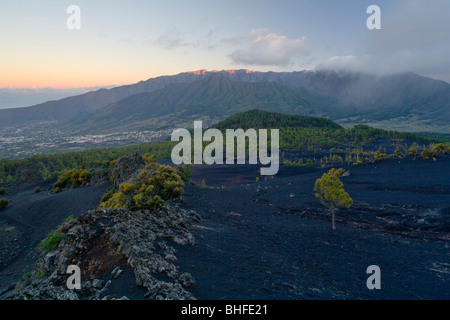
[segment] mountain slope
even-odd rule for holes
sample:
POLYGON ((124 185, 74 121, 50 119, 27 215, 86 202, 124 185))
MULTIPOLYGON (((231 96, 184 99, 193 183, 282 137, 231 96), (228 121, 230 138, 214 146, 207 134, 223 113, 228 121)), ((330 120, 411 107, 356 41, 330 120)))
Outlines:
POLYGON ((202 119, 208 124, 213 124, 235 113, 257 108, 262 110, 298 114, 312 114, 316 103, 311 97, 301 90, 294 90, 276 83, 269 82, 263 83, 253 83, 232 81, 222 74, 214 74, 205 79, 192 83, 172 84, 163 89, 150 93, 137 94, 82 117, 71 123, 71 127, 92 132, 106 132, 111 129, 120 130, 140 129, 157 130, 172 128, 183 125, 192 128, 194 120, 202 119))
POLYGON ((38 121, 54 121, 74 119, 78 116, 100 109, 106 106, 138 93, 147 92, 153 92, 173 83, 190 82, 198 80, 206 76, 188 73, 184 73, 174 76, 163 76, 142 81, 135 84, 122 86, 110 89, 102 89, 84 94, 66 98, 60 100, 47 102, 33 106, 23 108, 5 109, 0 109, 0 128, 11 125, 18 125, 38 121))
MULTIPOLYGON (((143 81, 135 84, 109 89, 103 89, 85 94, 25 108, 0 110, 0 128, 11 125, 18 125, 39 121, 64 121, 77 119, 89 114, 98 110, 108 118, 112 110, 119 111, 126 98, 130 106, 142 104, 137 100, 146 100, 153 105, 163 106, 163 113, 155 109, 147 112, 144 116, 155 115, 161 117, 167 109, 179 110, 183 101, 190 101, 190 93, 184 86, 214 76, 221 75, 232 81, 244 83, 274 83, 295 90, 301 90, 309 95, 306 100, 315 100, 308 113, 330 118, 349 126, 359 123, 363 123, 387 129, 392 128, 405 131, 430 131, 450 133, 450 84, 412 73, 408 73, 380 76, 351 72, 321 71, 277 72, 256 72, 245 70, 211 71, 201 70, 193 72, 187 72, 172 76, 164 76, 143 81), (147 97, 146 95, 169 87, 174 98, 161 97, 157 102, 155 96, 147 97), (169 102, 175 106, 167 108, 169 102)), ((242 99, 242 94, 232 92, 237 86, 228 86, 225 92, 216 92, 218 102, 221 98, 228 103, 232 102, 232 96, 236 94, 242 99)), ((220 106, 216 111, 208 110, 208 118, 219 120, 232 113, 220 114, 227 109, 220 106)), ((290 101, 292 94, 288 94, 284 99, 284 106, 289 113, 298 101, 290 101), (287 108, 290 102, 295 103, 287 108)), ((163 118, 153 120, 163 126, 170 126, 172 120, 163 118)), ((198 101, 190 107, 204 111, 202 102, 198 101)), ((265 104, 267 96, 261 94, 257 104, 265 104)), ((91 127, 83 126, 87 130, 96 130, 95 126, 91 127)), ((114 128, 114 123, 108 123, 107 128, 114 128)), ((252 101, 252 108, 261 108, 252 101)), ((138 120, 142 113, 133 116, 138 120)), ((285 89, 278 89, 280 96, 285 89)), ((132 107, 126 116, 131 116, 132 107)))

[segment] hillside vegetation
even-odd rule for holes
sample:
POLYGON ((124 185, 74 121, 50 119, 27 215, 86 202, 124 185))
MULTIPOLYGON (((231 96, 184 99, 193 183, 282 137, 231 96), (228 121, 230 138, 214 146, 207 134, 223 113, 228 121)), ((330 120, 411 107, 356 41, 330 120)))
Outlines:
POLYGON ((317 102, 303 90, 295 90, 273 82, 262 82, 254 83, 233 81, 221 74, 214 74, 205 79, 192 83, 184 83, 172 84, 158 91, 134 95, 80 118, 69 124, 75 130, 94 132, 106 132, 111 129, 118 130, 146 130, 151 127, 154 131, 170 128, 192 126, 194 120, 202 119, 210 125, 236 113, 256 108, 272 112, 276 111, 294 114, 305 114, 312 115, 313 107, 317 102))
POLYGON ((143 154, 148 153, 155 155, 158 159, 170 157, 170 151, 175 143, 168 141, 156 142, 145 144, 122 147, 111 149, 100 149, 78 152, 74 152, 52 155, 38 156, 22 159, 4 160, 0 160, 0 183, 7 183, 15 181, 22 182, 34 182, 59 177, 63 172, 89 164, 95 163, 97 167, 105 171, 111 168, 112 162, 118 159, 132 154, 137 151, 143 154))
MULTIPOLYGON (((328 119, 268 112, 257 110, 238 113, 213 126, 220 130, 241 128, 245 130, 249 128, 259 129, 264 128, 280 130, 280 149, 282 163, 289 165, 331 165, 335 163, 350 164, 376 161, 392 156, 396 157, 413 156, 431 160, 437 156, 448 153, 449 148, 448 143, 444 145, 439 137, 429 138, 421 137, 408 133, 382 130, 363 125, 357 125, 350 129, 346 129, 328 119)), ((165 141, 111 149, 93 150, 44 156, 36 156, 24 159, 0 161, 0 183, 7 183, 17 181, 22 183, 39 181, 59 177, 68 170, 84 167, 88 164, 95 164, 95 171, 108 171, 116 160, 130 155, 137 151, 143 154, 148 153, 152 154, 158 159, 169 159, 176 142, 165 141)), ((77 184, 83 184, 84 178, 79 176, 77 172, 69 172, 59 182, 63 186, 77 184)), ((80 172, 86 177, 87 173, 80 172)))

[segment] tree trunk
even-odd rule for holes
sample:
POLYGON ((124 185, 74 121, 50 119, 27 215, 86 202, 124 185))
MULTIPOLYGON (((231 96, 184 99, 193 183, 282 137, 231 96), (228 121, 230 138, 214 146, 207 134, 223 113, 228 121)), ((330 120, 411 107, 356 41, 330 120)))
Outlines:
POLYGON ((335 221, 335 212, 334 208, 331 209, 332 217, 332 230, 336 230, 335 221))

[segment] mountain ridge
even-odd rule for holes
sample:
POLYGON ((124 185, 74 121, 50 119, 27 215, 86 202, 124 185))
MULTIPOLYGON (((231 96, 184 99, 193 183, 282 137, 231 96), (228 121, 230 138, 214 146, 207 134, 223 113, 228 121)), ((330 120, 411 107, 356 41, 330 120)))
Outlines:
POLYGON ((177 83, 171 84, 162 89, 149 93, 142 93, 131 96, 78 119, 68 124, 80 130, 88 130, 95 125, 99 129, 120 128, 124 130, 129 130, 130 126, 134 129, 148 129, 157 130, 184 125, 192 126, 194 120, 201 119, 210 125, 238 112, 254 109, 255 105, 260 109, 268 111, 282 111, 286 113, 305 114, 311 114, 315 102, 304 92, 292 89, 274 82, 260 82, 256 83, 233 81, 221 73, 216 73, 206 78, 192 83, 177 83))
POLYGON ((149 94, 176 84, 193 84, 212 76, 222 75, 232 81, 247 83, 275 83, 293 90, 300 90, 314 102, 314 111, 308 114, 327 117, 347 126, 362 123, 379 127, 402 129, 401 131, 430 131, 450 133, 450 84, 440 80, 436 80, 411 73, 405 73, 381 76, 351 72, 323 71, 259 72, 243 69, 239 70, 206 71, 202 70, 185 72, 176 75, 153 78, 133 84, 109 89, 102 89, 84 94, 25 108, 0 110, 0 128, 13 125, 19 125, 39 121, 67 121, 79 119, 139 94, 149 94))

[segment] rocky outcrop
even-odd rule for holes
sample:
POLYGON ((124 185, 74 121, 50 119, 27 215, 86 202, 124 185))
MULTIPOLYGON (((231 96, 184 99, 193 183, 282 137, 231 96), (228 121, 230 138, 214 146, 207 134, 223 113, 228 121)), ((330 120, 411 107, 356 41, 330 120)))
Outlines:
POLYGON ((101 299, 127 299, 120 290, 114 290, 122 285, 135 286, 137 291, 144 288, 146 293, 141 298, 154 299, 167 299, 182 300, 195 298, 188 290, 195 285, 195 279, 189 274, 180 270, 176 265, 176 250, 173 246, 185 246, 194 244, 194 238, 188 229, 193 221, 199 221, 200 217, 193 211, 189 211, 179 208, 177 203, 172 202, 154 211, 100 210, 87 211, 77 219, 61 226, 64 236, 57 248, 44 254, 38 262, 34 271, 18 284, 11 299, 50 299, 54 300, 101 299), (67 280, 71 275, 66 273, 68 265, 77 265, 81 272, 81 290, 70 290, 67 286, 67 280), (125 271, 135 276, 124 279, 125 271))
POLYGON ((138 151, 132 155, 118 160, 111 174, 111 180, 116 190, 119 188, 120 184, 127 181, 136 175, 136 174, 140 169, 144 168, 146 164, 141 155, 138 151))

